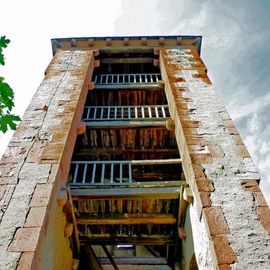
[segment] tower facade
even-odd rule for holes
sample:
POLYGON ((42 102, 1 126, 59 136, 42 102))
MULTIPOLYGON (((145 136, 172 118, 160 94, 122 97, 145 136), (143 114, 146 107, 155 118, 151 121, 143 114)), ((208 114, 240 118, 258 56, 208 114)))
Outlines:
POLYGON ((270 212, 259 187, 259 177, 251 158, 235 126, 223 105, 218 100, 204 64, 200 57, 201 36, 167 36, 161 37, 113 37, 52 39, 53 58, 46 71, 44 79, 33 98, 0 163, 0 269, 133 269, 172 269, 268 269, 270 265, 270 212))

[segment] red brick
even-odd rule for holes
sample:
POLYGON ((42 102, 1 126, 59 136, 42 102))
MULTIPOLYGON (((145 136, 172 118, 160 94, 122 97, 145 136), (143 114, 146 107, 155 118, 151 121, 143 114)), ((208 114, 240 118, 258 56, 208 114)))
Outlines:
POLYGON ((23 252, 18 265, 17 270, 27 270, 31 269, 31 266, 33 261, 34 255, 36 253, 32 252, 23 252))
POLYGON ((226 127, 227 130, 230 135, 239 135, 239 133, 237 129, 235 128, 237 127, 226 127))
POLYGON ((210 198, 210 193, 208 192, 199 192, 202 205, 203 208, 210 207, 212 206, 212 202, 210 198))
POLYGON ((43 206, 47 207, 49 203, 53 186, 52 184, 40 184, 36 186, 32 199, 30 203, 30 207, 38 207, 43 206))
POLYGON ((14 238, 9 248, 9 251, 19 251, 17 252, 24 251, 35 251, 38 241, 40 233, 40 228, 19 228, 16 233, 14 238))
POLYGON ((51 170, 50 171, 48 183, 54 183, 57 179, 58 181, 58 177, 60 177, 59 166, 59 164, 52 164, 51 170))
POLYGON ((195 179, 206 179, 206 175, 204 174, 204 170, 202 166, 199 164, 192 164, 192 167, 195 175, 195 179))
POLYGON ((27 217, 26 223, 25 223, 24 227, 41 227, 43 223, 45 217, 46 211, 46 207, 31 207, 27 217))
POLYGON ((226 264, 222 264, 224 265, 219 265, 218 268, 218 270, 231 270, 232 269, 230 265, 226 264))
POLYGON ((198 135, 198 131, 197 128, 183 128, 183 131, 184 135, 190 135, 188 136, 198 135))
POLYGON ((214 190, 213 182, 209 180, 199 179, 195 181, 197 182, 196 183, 199 191, 208 192, 213 192, 214 190))
POLYGON ((236 145, 236 151, 239 156, 243 158, 250 158, 250 155, 245 145, 236 145))
POLYGON ((231 135, 231 136, 233 139, 236 145, 244 145, 243 141, 240 135, 231 135))
POLYGON ((255 199, 257 207, 258 206, 268 207, 268 205, 262 193, 260 192, 253 192, 253 195, 255 199))
POLYGON ((257 207, 258 217, 259 220, 262 224, 265 229, 266 230, 267 230, 270 235, 270 209, 267 207, 259 207, 261 206, 257 207))
POLYGON ((210 208, 205 208, 204 211, 207 221, 210 232, 210 235, 214 236, 217 235, 224 235, 230 233, 230 230, 226 221, 221 207, 208 207, 210 208))
POLYGON ((199 164, 211 163, 213 162, 212 155, 211 155, 207 145, 188 145, 188 147, 192 163, 199 164))
POLYGON ((231 127, 236 128, 234 122, 231 120, 223 120, 223 122, 226 128, 227 127, 231 127))
POLYGON ((64 148, 64 144, 62 143, 50 143, 44 148, 44 152, 43 150, 40 160, 44 163, 45 162, 54 162, 56 163, 60 162, 63 152, 64 148))
POLYGON ((219 265, 227 265, 235 263, 237 260, 237 258, 228 241, 226 237, 224 236, 213 236, 212 239, 217 259, 219 265))
POLYGON ((182 127, 193 128, 198 128, 200 126, 200 122, 199 121, 185 120, 186 121, 181 121, 181 123, 182 127))
POLYGON ((256 179, 252 180, 241 180, 241 184, 245 190, 245 191, 256 192, 260 192, 260 188, 258 183, 259 181, 260 180, 255 180, 256 179))

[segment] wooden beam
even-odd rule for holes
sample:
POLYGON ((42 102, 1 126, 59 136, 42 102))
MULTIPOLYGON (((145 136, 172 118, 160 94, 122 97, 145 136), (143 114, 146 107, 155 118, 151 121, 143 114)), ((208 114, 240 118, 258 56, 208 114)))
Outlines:
MULTIPOLYGON (((167 263, 166 258, 160 257, 114 257, 114 261, 118 264, 116 265, 167 265, 167 263)), ((110 262, 108 258, 104 257, 100 257, 98 258, 101 265, 106 265, 110 264, 110 262)))
MULTIPOLYGON (((112 185, 110 182, 96 183, 68 183, 68 187, 71 189, 93 189, 102 190, 110 188, 111 189, 117 189, 122 188, 126 189, 131 188, 155 188, 170 187, 174 187, 179 188, 183 182, 184 183, 186 182, 182 180, 168 180, 166 181, 156 181, 130 182, 114 182, 112 185)), ((141 178, 144 176, 150 178, 150 175, 153 179, 152 175, 145 174, 143 175, 138 173, 136 176, 141 178)), ((161 178, 165 174, 160 174, 161 178)), ((159 174, 154 174, 157 175, 159 174)))
POLYGON ((114 160, 109 161, 105 160, 101 161, 100 160, 92 161, 71 161, 71 164, 121 164, 142 165, 152 165, 171 164, 181 164, 182 160, 179 158, 175 158, 177 159, 158 159, 140 160, 118 160, 120 161, 114 160))
POLYGON ((101 58, 100 60, 101 64, 140 64, 149 63, 153 63, 153 62, 155 58, 137 57, 138 58, 132 57, 128 57, 130 58, 101 58))
POLYGON ((102 245, 102 247, 109 260, 111 264, 115 270, 119 270, 119 269, 114 259, 111 255, 109 251, 106 246, 107 245, 102 245))
POLYGON ((100 216, 81 217, 77 218, 77 224, 99 225, 122 225, 151 224, 176 224, 177 220, 173 214, 127 214, 109 215, 109 214, 105 216, 104 215, 100 216))
POLYGON ((131 128, 150 127, 162 127, 166 126, 166 121, 159 121, 161 120, 153 121, 154 120, 150 121, 146 120, 147 121, 134 121, 130 121, 130 119, 127 119, 127 121, 85 121, 85 125, 88 127, 95 128, 131 128))
POLYGON ((157 83, 124 83, 118 84, 114 83, 116 84, 95 84, 95 89, 104 90, 132 90, 130 89, 136 90, 140 90, 144 91, 145 90, 149 90, 153 91, 154 90, 160 91, 162 90, 163 92, 164 87, 163 87, 157 83))
POLYGON ((126 53, 153 53, 154 49, 152 46, 152 48, 150 47, 103 47, 99 49, 100 53, 109 53, 113 54, 126 53))
POLYGON ((87 235, 81 234, 80 236, 80 240, 83 246, 84 245, 109 245, 126 244, 143 245, 141 246, 150 245, 161 245, 174 244, 176 239, 173 236, 169 235, 125 235, 121 234, 121 235, 99 234, 95 234, 87 235))
POLYGON ((86 148, 81 148, 76 151, 77 152, 73 154, 76 156, 86 156, 95 155, 93 156, 102 155, 120 155, 125 154, 140 153, 144 154, 145 153, 155 154, 166 155, 164 154, 173 155, 178 155, 180 150, 176 149, 153 149, 155 148, 149 149, 127 149, 123 150, 122 148, 112 148, 108 149, 100 148, 90 148, 84 147, 86 148))
POLYGON ((82 189, 83 188, 77 189, 71 189, 71 192, 73 200, 97 200, 124 199, 128 198, 129 199, 141 199, 145 198, 168 199, 178 199, 180 192, 180 184, 179 187, 154 187, 148 188, 150 187, 142 188, 112 188, 92 189, 88 188, 82 189))

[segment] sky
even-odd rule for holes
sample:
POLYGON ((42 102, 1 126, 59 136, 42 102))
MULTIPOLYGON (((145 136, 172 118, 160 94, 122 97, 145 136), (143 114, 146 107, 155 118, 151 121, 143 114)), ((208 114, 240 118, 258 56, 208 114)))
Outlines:
MULTIPOLYGON (((173 0, 113 0, 109 1, 79 0, 75 1, 67 0, 50 0, 44 1, 24 0, 10 0, 1 2, 0 35, 5 35, 12 41, 5 51, 6 65, 0 68, 0 75, 4 76, 15 92, 15 113, 22 115, 43 78, 45 70, 52 56, 50 38, 93 36, 134 35, 203 35, 201 56, 208 69, 208 74, 216 90, 237 126, 251 155, 261 174, 261 188, 270 203, 270 94, 270 4, 269 0, 173 0)), ((0 134, 0 157, 12 135, 10 131, 7 135, 0 134)))

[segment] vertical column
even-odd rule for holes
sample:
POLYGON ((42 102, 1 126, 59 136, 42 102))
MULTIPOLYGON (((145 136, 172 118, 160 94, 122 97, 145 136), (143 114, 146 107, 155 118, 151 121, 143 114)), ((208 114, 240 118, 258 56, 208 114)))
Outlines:
POLYGON ((44 79, 34 96, 0 163, 0 201, 1 205, 0 228, 0 269, 40 269, 41 266, 48 269, 71 269, 72 255, 68 239, 64 235, 64 228, 66 224, 66 219, 63 213, 63 209, 57 205, 58 193, 61 185, 65 181, 80 121, 81 115, 94 65, 93 51, 73 51, 68 50, 57 52, 48 68, 44 79))
POLYGON ((200 269, 231 269, 232 264, 235 269, 254 269, 260 266, 266 268, 270 267, 270 262, 267 255, 270 251, 270 239, 269 235, 270 213, 258 186, 259 177, 250 156, 225 108, 218 100, 214 90, 207 76, 205 67, 197 52, 192 48, 185 49, 161 49, 160 58, 160 64, 162 76, 165 81, 165 90, 172 117, 175 121, 175 131, 178 145, 183 162, 183 168, 188 183, 193 191, 194 201, 190 209, 190 213, 196 258, 200 269))

